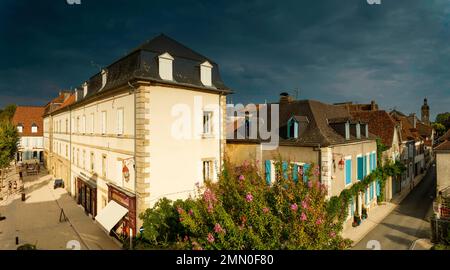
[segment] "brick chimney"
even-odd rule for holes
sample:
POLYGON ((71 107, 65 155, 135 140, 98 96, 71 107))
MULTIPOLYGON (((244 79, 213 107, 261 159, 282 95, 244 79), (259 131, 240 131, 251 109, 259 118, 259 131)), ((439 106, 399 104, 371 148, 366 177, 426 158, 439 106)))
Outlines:
POLYGON ((280 102, 278 103, 282 104, 285 103, 289 103, 293 101, 292 97, 288 94, 290 93, 284 92, 283 91, 280 95, 280 102))

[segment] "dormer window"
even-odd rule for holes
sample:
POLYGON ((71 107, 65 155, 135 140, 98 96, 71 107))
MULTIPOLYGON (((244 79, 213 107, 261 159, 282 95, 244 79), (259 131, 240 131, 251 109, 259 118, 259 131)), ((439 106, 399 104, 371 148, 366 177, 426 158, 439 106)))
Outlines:
POLYGON ((166 80, 173 81, 173 62, 174 58, 168 53, 166 52, 158 57, 159 59, 159 74, 161 79, 166 80))
POLYGON ((88 92, 88 85, 86 81, 83 85, 83 98, 86 97, 86 96, 88 92))
POLYGON ((23 125, 20 123, 17 127, 17 129, 19 133, 23 133, 23 125))
POLYGON ((356 135, 357 139, 361 139, 361 124, 358 122, 356 125, 356 135))
POLYGON ((345 139, 348 140, 350 139, 350 124, 351 123, 347 122, 345 124, 345 139))
POLYGON ((299 122, 293 117, 289 119, 287 127, 287 137, 289 138, 293 138, 297 139, 298 138, 299 128, 299 122))
POLYGON ((31 132, 33 133, 37 133, 38 131, 38 126, 34 123, 33 123, 31 128, 31 132))
POLYGON ((200 65, 200 78, 203 85, 206 86, 211 87, 212 85, 212 70, 213 66, 207 61, 206 61, 200 65))
POLYGON ((363 125, 365 126, 365 137, 368 138, 369 138, 369 133, 368 124, 363 125))
MULTIPOLYGON (((102 85, 101 89, 103 89, 106 85, 107 81, 107 77, 108 73, 106 69, 102 69, 101 75, 102 77, 102 85)), ((87 92, 87 89, 86 90, 87 92)))

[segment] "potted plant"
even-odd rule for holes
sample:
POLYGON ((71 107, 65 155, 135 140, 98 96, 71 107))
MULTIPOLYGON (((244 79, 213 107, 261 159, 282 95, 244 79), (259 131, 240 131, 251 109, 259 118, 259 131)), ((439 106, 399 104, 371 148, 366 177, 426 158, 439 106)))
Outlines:
POLYGON ((355 215, 354 218, 353 225, 352 223, 353 227, 359 226, 361 223, 361 217, 359 215, 355 215))
POLYGON ((361 215, 362 219, 363 220, 364 220, 368 218, 367 208, 364 207, 362 210, 362 217, 361 215))

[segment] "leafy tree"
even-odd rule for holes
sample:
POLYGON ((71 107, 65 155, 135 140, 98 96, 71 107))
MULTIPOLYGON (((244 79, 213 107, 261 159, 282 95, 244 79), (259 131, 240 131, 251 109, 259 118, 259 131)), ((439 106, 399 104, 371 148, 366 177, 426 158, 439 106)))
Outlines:
POLYGON ((0 122, 0 169, 2 173, 1 176, 1 181, 3 181, 4 173, 3 174, 4 169, 8 167, 14 158, 16 153, 18 149, 19 137, 18 131, 14 125, 8 121, 3 121, 5 122, 0 122))
POLYGON ((435 123, 439 123, 445 126, 446 130, 450 129, 450 112, 445 112, 447 113, 441 113, 437 115, 435 123))
POLYGON ((11 105, 7 105, 3 110, 0 110, 0 121, 3 122, 10 122, 12 119, 14 115, 15 111, 17 107, 15 104, 9 104, 11 105))
POLYGON ((437 134, 437 137, 439 137, 445 133, 447 129, 446 129, 445 125, 444 125, 440 123, 436 122, 437 123, 433 123, 432 126, 435 130, 437 134))

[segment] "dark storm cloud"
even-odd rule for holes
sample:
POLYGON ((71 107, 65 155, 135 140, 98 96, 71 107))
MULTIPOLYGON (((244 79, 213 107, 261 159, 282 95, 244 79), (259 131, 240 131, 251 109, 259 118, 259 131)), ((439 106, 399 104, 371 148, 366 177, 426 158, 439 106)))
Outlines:
POLYGON ((279 1, 258 0, 248 1, 119 1, 82 0, 81 6, 68 6, 65 0, 39 1, 1 0, 0 8, 0 105, 10 102, 43 104, 60 89, 74 87, 80 84, 98 71, 98 67, 107 65, 144 41, 163 32, 218 62, 225 83, 235 90, 233 102, 260 102, 277 100, 280 91, 288 91, 294 94, 295 89, 300 89, 299 98, 309 98, 330 102, 352 101, 367 102, 374 99, 385 109, 395 108, 408 112, 418 112, 424 97, 428 97, 433 113, 450 110, 450 0, 382 0, 382 5, 368 5, 365 0, 279 1))

